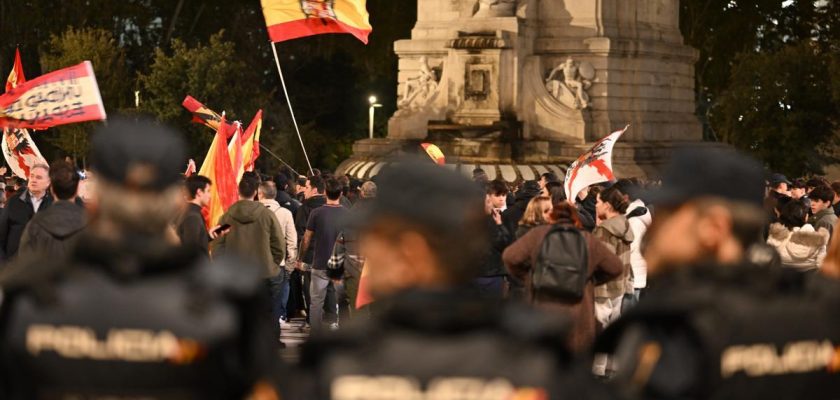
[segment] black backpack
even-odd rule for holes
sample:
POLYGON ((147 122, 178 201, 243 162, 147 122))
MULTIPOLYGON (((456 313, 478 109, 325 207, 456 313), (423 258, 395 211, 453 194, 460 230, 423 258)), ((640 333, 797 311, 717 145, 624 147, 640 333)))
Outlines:
POLYGON ((543 240, 536 262, 532 270, 532 289, 535 299, 556 299, 578 301, 582 300, 588 276, 588 248, 586 240, 582 233, 575 227, 557 225, 551 228, 543 240))

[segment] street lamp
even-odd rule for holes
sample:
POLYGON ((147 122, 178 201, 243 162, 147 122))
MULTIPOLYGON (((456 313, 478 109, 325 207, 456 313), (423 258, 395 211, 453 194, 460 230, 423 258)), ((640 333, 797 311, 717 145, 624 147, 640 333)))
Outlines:
POLYGON ((374 138, 374 120, 375 108, 382 107, 382 104, 377 103, 377 96, 370 96, 368 100, 370 104, 369 111, 369 138, 372 139, 374 138))

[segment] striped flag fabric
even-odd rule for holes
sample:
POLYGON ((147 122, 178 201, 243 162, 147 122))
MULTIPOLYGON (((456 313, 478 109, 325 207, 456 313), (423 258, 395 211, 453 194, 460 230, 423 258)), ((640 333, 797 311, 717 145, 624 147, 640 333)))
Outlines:
POLYGON ((313 35, 333 33, 344 33, 351 34, 364 43, 368 44, 368 37, 372 30, 370 23, 365 0, 261 0, 269 36, 272 42, 280 42, 313 35))
POLYGON ((243 167, 245 171, 253 171, 255 167, 255 161, 260 157, 260 137, 262 125, 262 115, 263 111, 259 110, 251 123, 246 130, 243 136, 243 153, 245 156, 245 161, 243 167))
POLYGON ((19 85, 26 81, 22 65, 19 49, 16 49, 15 56, 15 60, 13 66, 13 68, 8 77, 6 85, 6 92, 10 91, 19 85))
POLYGON ((208 178, 212 181, 210 203, 207 208, 207 228, 210 229, 217 225, 218 221, 224 213, 238 198, 238 187, 227 144, 228 133, 226 129, 230 125, 226 123, 225 117, 221 116, 218 129, 200 170, 199 174, 208 178))
MULTIPOLYGON (((182 103, 183 107, 193 114, 193 122, 205 125, 214 131, 218 131, 221 119, 221 115, 210 109, 200 102, 188 94, 182 103)), ((234 124, 228 121, 226 123, 226 131, 231 135, 235 134, 234 124)))

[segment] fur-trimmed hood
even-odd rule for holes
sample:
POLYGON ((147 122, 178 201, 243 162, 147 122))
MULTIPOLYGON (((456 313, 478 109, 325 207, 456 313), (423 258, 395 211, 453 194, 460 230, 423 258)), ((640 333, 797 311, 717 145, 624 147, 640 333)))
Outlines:
POLYGON ((770 226, 770 234, 767 243, 777 249, 781 256, 784 264, 799 264, 803 263, 814 264, 815 267, 819 267, 826 250, 830 237, 829 232, 825 229, 815 230, 812 225, 807 224, 800 228, 795 228, 791 230, 781 224, 775 223, 770 226))

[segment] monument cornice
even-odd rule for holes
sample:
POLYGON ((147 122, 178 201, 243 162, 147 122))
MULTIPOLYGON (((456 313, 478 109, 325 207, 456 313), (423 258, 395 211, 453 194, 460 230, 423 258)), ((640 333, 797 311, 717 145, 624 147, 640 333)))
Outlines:
POLYGON ((622 39, 615 39, 600 37, 595 38, 558 40, 553 38, 539 38, 535 41, 534 50, 535 54, 543 54, 547 55, 554 54, 582 53, 609 56, 613 55, 618 56, 636 55, 656 57, 664 57, 671 59, 687 61, 694 63, 699 59, 699 51, 683 44, 672 44, 664 42, 622 39))

